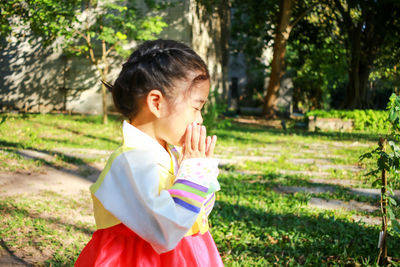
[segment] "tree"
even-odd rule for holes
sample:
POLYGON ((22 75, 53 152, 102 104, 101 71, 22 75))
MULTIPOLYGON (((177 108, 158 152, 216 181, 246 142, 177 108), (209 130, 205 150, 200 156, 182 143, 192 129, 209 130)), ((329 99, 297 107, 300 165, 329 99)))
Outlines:
MULTIPOLYGON (((6 26, 2 27, 2 34, 10 34, 16 25, 26 25, 36 36, 40 36, 43 44, 48 45, 58 38, 64 40, 58 45, 67 53, 79 56, 85 56, 96 69, 102 80, 106 82, 110 69, 110 59, 115 56, 125 56, 130 52, 123 48, 134 40, 139 41, 153 39, 167 25, 160 16, 143 16, 132 1, 114 0, 110 1, 106 0, 88 1, 83 0, 67 1, 45 0, 28 0, 23 2, 13 1, 5 6, 6 11, 3 18, 3 8, 1 20, 7 22, 6 26)), ((107 123, 106 87, 102 83, 103 115, 103 122, 107 123)), ((157 9, 162 8, 151 1, 146 1, 151 8, 157 9)))
POLYGON ((290 25, 290 21, 292 9, 292 4, 293 0, 281 0, 279 10, 278 20, 275 34, 273 50, 273 56, 271 64, 271 68, 270 77, 267 89, 267 93, 264 101, 263 110, 263 114, 268 117, 272 116, 275 109, 275 104, 278 92, 280 85, 280 81, 283 76, 284 72, 285 57, 286 49, 286 43, 289 37, 293 25, 290 25))
MULTIPOLYGON (((343 88, 341 104, 335 106, 339 108, 369 108, 378 106, 373 97, 378 91, 383 92, 383 88, 396 87, 396 67, 399 63, 400 27, 398 16, 400 3, 392 0, 380 1, 360 1, 348 0, 344 1, 331 0, 330 4, 314 10, 306 19, 301 21, 298 29, 294 31, 292 45, 299 40, 309 51, 300 51, 296 52, 309 55, 307 59, 327 48, 326 39, 330 44, 329 49, 333 55, 338 56, 337 62, 342 62, 343 49, 345 60, 342 64, 346 69, 346 74, 340 79, 346 82, 343 88)), ((378 101, 382 104, 386 103, 387 99, 378 101)), ((337 66, 332 65, 333 71, 337 71, 337 66)), ((326 58, 320 58, 320 63, 324 62, 326 58)))
MULTIPOLYGON (((191 1, 192 25, 192 45, 193 47, 205 61, 209 68, 210 73, 214 88, 218 91, 215 96, 222 99, 226 97, 228 88, 228 67, 229 51, 230 17, 231 4, 229 0, 197 0, 195 1, 191 1)), ((216 100, 213 95, 212 101, 216 100)))
POLYGON ((398 37, 400 30, 400 2, 395 0, 375 1, 361 1, 349 0, 345 1, 335 0, 331 3, 335 11, 332 13, 336 18, 337 24, 340 29, 340 34, 343 38, 347 54, 349 82, 347 88, 347 95, 342 107, 350 109, 359 108, 366 108, 370 106, 369 99, 367 92, 368 82, 375 60, 381 56, 380 52, 386 50, 385 48, 396 49, 399 45, 398 37))
POLYGON ((47 46, 55 41, 60 32, 60 25, 66 26, 72 24, 76 19, 76 15, 77 7, 80 7, 82 0, 59 1, 55 0, 50 0, 46 1, 42 0, 27 0, 23 1, 19 0, 9 0, 7 1, 2 1, 0 8, 1 11, 0 16, 0 35, 2 38, 6 38, 12 35, 18 38, 27 38, 31 39, 40 37, 43 45, 47 46))
POLYGON ((269 45, 271 38, 271 32, 273 31, 274 38, 273 45, 273 57, 270 67, 270 77, 266 91, 263 107, 263 114, 267 117, 273 116, 277 110, 276 105, 276 100, 280 86, 280 81, 284 74, 285 70, 285 63, 286 45, 293 27, 319 3, 318 1, 303 1, 299 2, 295 0, 280 0, 278 7, 269 1, 251 1, 252 8, 245 7, 237 1, 235 7, 237 7, 236 18, 240 21, 235 23, 237 24, 235 31, 236 35, 242 35, 242 38, 238 38, 240 43, 245 43, 244 47, 258 42, 259 44, 252 48, 245 48, 241 50, 247 54, 254 53, 260 55, 262 49, 269 45), (255 31, 249 31, 244 29, 254 27, 255 31), (244 40, 250 36, 249 41, 244 40), (269 15, 265 16, 269 9, 269 15))
POLYGON ((344 98, 345 88, 348 82, 346 60, 346 51, 341 42, 338 42, 339 35, 339 31, 332 16, 326 16, 333 10, 327 5, 319 5, 303 19, 298 24, 292 31, 290 39, 288 43, 288 50, 286 61, 288 66, 287 70, 293 82, 293 108, 298 111, 305 112, 311 109, 332 108, 338 108, 344 98))

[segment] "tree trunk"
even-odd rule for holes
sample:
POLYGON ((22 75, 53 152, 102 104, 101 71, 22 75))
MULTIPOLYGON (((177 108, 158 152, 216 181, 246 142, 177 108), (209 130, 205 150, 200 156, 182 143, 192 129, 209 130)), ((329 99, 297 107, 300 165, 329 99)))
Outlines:
MULTIPOLYGON (((192 48, 201 56, 208 66, 212 85, 211 92, 214 92, 218 96, 226 97, 228 89, 227 84, 227 66, 229 53, 228 48, 229 43, 230 13, 230 0, 221 0, 215 1, 215 5, 208 5, 207 1, 191 0, 190 3, 190 23, 192 30, 192 48)), ((212 101, 217 100, 212 97, 212 101)))
POLYGON ((103 117, 103 124, 107 124, 108 123, 107 100, 107 89, 104 83, 105 82, 107 81, 107 77, 109 72, 109 64, 107 58, 107 51, 106 44, 104 40, 102 40, 102 61, 104 65, 104 69, 101 71, 102 85, 102 97, 103 117))
POLYGON ((348 36, 346 46, 349 65, 349 82, 346 89, 346 97, 342 103, 341 108, 351 109, 360 108, 358 109, 371 107, 371 100, 367 93, 368 89, 368 79, 376 56, 382 43, 385 29, 378 29, 375 20, 378 15, 376 9, 367 8, 362 5, 362 18, 365 18, 365 21, 354 22, 351 17, 349 12, 345 10, 338 0, 336 0, 336 4, 343 18, 343 23, 339 24, 341 27, 343 32, 346 32, 348 36))
POLYGON ((220 0, 218 7, 218 14, 221 21, 221 27, 220 32, 221 44, 220 42, 221 47, 222 71, 223 91, 222 98, 227 99, 228 92, 229 88, 229 82, 228 78, 229 66, 228 67, 229 61, 229 40, 231 23, 230 19, 231 15, 231 7, 230 0, 220 0))
POLYGON ((360 67, 361 43, 360 45, 361 36, 360 27, 353 27, 353 29, 349 31, 350 50, 349 52, 350 56, 349 73, 348 71, 349 77, 349 82, 347 86, 347 92, 343 107, 349 109, 360 108, 361 106, 359 73, 360 67))
MULTIPOLYGON (((364 54, 361 50, 360 38, 351 39, 352 45, 349 73, 349 82, 347 88, 346 98, 342 107, 348 109, 359 109, 371 107, 371 103, 367 93, 368 89, 368 82, 369 76, 372 66, 373 61, 376 53, 370 52, 364 54)), ((364 47, 365 51, 370 51, 370 48, 365 48, 364 47)))
MULTIPOLYGON (((102 83, 101 91, 102 93, 102 99, 103 117, 103 124, 107 124, 108 122, 107 102, 107 89, 103 82, 102 83)), ((107 63, 101 75, 102 79, 102 81, 106 81, 108 75, 109 67, 107 63)))
POLYGON ((280 82, 282 77, 284 73, 284 69, 286 48, 286 43, 289 37, 291 29, 289 23, 291 15, 291 0, 280 0, 280 9, 277 27, 275 36, 274 40, 273 53, 273 58, 271 64, 271 70, 270 77, 267 89, 267 93, 265 99, 263 109, 263 116, 270 117, 274 116, 277 109, 276 106, 276 101, 280 86, 280 82))

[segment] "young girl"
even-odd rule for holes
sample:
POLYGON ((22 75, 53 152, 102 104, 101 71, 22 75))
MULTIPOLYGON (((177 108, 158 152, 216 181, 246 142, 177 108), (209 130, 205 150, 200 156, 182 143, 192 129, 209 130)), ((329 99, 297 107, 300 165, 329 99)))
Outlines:
POLYGON ((210 84, 208 69, 202 59, 188 46, 172 40, 157 40, 143 43, 129 58, 111 89, 115 106, 128 120, 123 122, 123 144, 110 157, 98 180, 91 187, 97 230, 76 261, 74 266, 223 266, 219 253, 209 232, 207 217, 211 211, 215 200, 214 193, 220 189, 217 179, 218 171, 218 160, 212 158, 217 136, 206 136, 206 129, 202 124, 201 110, 208 97, 210 84))

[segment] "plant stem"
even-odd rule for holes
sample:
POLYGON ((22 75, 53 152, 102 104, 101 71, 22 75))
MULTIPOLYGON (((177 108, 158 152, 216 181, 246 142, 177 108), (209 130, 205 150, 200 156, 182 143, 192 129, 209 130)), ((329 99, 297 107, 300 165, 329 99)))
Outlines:
MULTIPOLYGON (((387 202, 387 198, 386 193, 387 183, 386 170, 382 168, 382 172, 381 177, 382 179, 381 196, 381 200, 382 222, 382 230, 383 234, 382 241, 379 254, 378 261, 380 265, 385 265, 385 267, 388 263, 387 250, 387 239, 386 241, 387 233, 387 202)), ((381 137, 379 141, 379 146, 381 151, 385 153, 385 149, 386 139, 381 137)))

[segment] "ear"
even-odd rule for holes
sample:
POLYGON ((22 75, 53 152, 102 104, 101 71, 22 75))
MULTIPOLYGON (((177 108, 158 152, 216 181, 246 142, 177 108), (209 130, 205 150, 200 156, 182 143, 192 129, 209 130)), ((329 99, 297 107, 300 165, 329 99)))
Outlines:
POLYGON ((161 92, 161 91, 154 89, 155 90, 151 90, 147 95, 146 99, 146 103, 151 113, 157 117, 158 118, 162 117, 161 116, 161 106, 164 98, 161 92))

